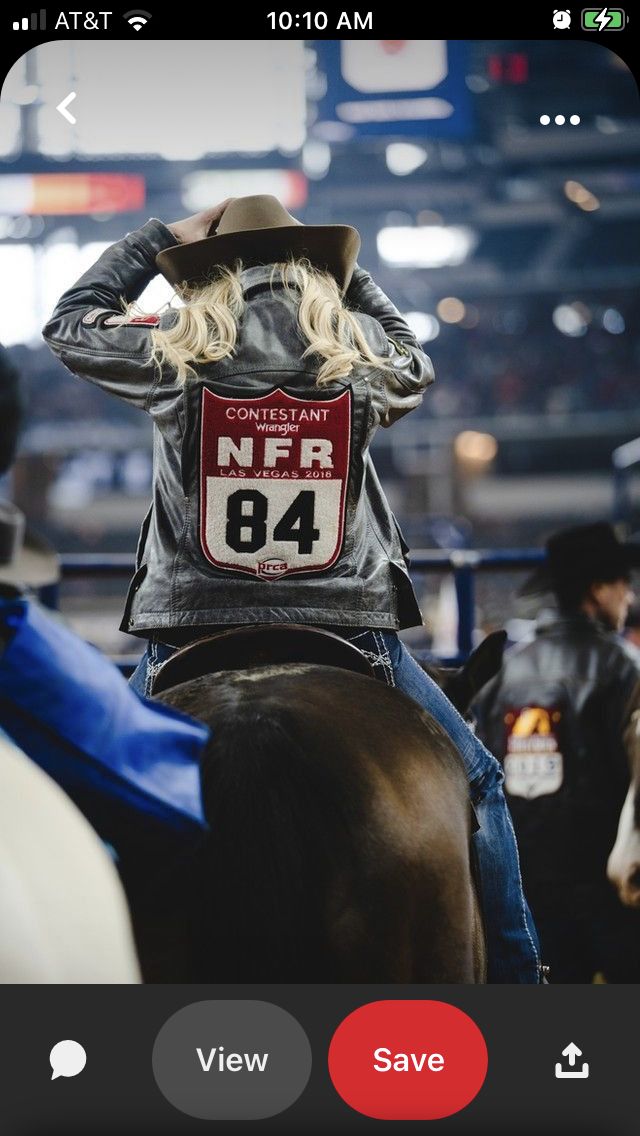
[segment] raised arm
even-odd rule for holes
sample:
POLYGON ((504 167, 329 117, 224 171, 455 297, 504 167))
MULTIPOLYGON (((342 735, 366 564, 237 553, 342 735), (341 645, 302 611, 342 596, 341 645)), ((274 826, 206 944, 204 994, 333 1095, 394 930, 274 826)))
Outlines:
POLYGON ((124 318, 121 297, 126 302, 136 300, 157 272, 155 258, 158 252, 176 243, 176 237, 163 222, 153 219, 108 248, 95 263, 61 298, 43 331, 45 341, 71 372, 142 408, 146 408, 158 377, 157 369, 150 361, 150 334, 153 327, 159 326, 161 317, 156 315, 124 318))
POLYGON ((379 354, 388 359, 389 368, 379 372, 380 378, 372 384, 373 404, 381 426, 388 427, 420 404, 425 390, 435 379, 432 361, 422 350, 419 343, 401 314, 392 302, 373 280, 366 270, 356 265, 345 299, 350 308, 376 321, 382 332, 379 336, 379 354))
POLYGON ((61 298, 43 331, 45 340, 69 370, 143 409, 149 409, 151 397, 160 377, 157 367, 150 361, 151 351, 150 335, 153 328, 170 324, 176 317, 173 311, 158 315, 123 317, 122 300, 129 302, 137 299, 158 271, 155 260, 158 253, 169 247, 202 239, 217 225, 231 198, 180 221, 166 225, 158 219, 152 219, 106 250, 98 260, 61 298))

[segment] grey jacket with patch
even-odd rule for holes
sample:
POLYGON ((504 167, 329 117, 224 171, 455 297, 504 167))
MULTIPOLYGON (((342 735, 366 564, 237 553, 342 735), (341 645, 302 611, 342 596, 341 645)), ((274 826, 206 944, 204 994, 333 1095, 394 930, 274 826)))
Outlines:
POLYGON ((277 283, 270 287, 270 266, 248 268, 241 274, 246 304, 233 356, 196 367, 196 376, 180 384, 173 369, 150 362, 152 328, 172 325, 176 309, 141 322, 122 322, 121 298, 135 300, 156 274, 155 255, 176 241, 164 224, 155 218, 110 247, 60 300, 42 334, 69 370, 149 413, 154 423, 154 500, 141 529, 136 564, 121 628, 131 633, 171 640, 171 628, 183 632, 203 626, 287 621, 321 625, 404 628, 422 621, 407 569, 406 546, 381 487, 368 449, 378 425, 387 427, 420 404, 425 389, 433 380, 433 367, 399 312, 363 269, 357 265, 346 298, 374 352, 389 361, 389 370, 361 365, 345 378, 317 388, 318 356, 302 357, 307 345, 297 325, 294 299, 277 283), (341 441, 335 431, 347 423, 349 436, 341 441))

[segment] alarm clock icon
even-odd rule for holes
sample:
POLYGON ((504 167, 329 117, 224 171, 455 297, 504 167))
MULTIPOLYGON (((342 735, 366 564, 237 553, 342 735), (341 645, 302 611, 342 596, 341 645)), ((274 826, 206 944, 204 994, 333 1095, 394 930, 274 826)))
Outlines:
POLYGON ((553 25, 555 29, 562 30, 569 29, 571 24, 571 13, 567 10, 554 10, 553 19, 553 25))

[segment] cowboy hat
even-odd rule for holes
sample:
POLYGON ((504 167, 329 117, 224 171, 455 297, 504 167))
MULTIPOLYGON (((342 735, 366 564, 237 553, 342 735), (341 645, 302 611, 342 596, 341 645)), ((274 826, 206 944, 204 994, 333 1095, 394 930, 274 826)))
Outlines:
POLYGON ((640 543, 624 543, 619 540, 612 525, 605 522, 599 522, 558 531, 546 541, 547 560, 527 578, 519 590, 519 596, 535 595, 568 587, 575 581, 576 587, 581 583, 604 582, 627 578, 632 568, 640 566, 640 543))
POLYGON ((297 258, 307 257, 314 266, 328 271, 337 281, 343 293, 348 288, 360 248, 360 236, 356 229, 347 225, 304 225, 293 218, 273 195, 255 195, 235 199, 227 206, 218 224, 215 234, 204 239, 170 247, 156 255, 156 264, 159 270, 173 286, 183 283, 194 285, 206 282, 215 266, 221 265, 232 268, 237 260, 241 259, 245 267, 285 260, 292 254, 297 258))
POLYGON ((59 559, 53 547, 44 539, 27 527, 24 514, 11 503, 0 499, 0 584, 7 584, 37 588, 56 583, 60 577, 59 559))

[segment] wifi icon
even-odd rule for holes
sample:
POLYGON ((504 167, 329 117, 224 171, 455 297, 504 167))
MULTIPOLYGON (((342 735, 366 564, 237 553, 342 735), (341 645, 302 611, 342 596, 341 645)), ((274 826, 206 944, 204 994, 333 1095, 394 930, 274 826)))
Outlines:
POLYGON ((141 10, 132 10, 132 11, 125 13, 123 17, 137 32, 151 19, 151 13, 141 10))

